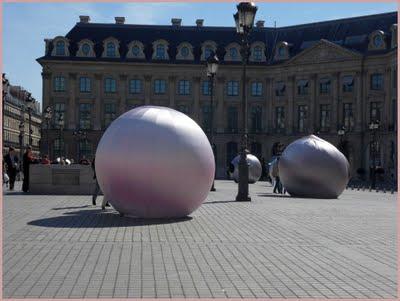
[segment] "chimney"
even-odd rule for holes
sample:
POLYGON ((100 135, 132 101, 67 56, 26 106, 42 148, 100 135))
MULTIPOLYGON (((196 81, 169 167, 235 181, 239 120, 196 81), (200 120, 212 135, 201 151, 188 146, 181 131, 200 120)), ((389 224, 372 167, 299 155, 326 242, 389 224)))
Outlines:
POLYGON ((88 16, 79 16, 80 22, 83 23, 89 23, 90 19, 90 17, 88 16))
POLYGON ((174 26, 181 26, 181 23, 182 19, 176 18, 172 18, 171 20, 171 24, 174 26))
POLYGON ((263 28, 264 26, 265 21, 261 20, 258 20, 256 23, 256 27, 259 28, 263 28))
POLYGON ((115 24, 124 24, 125 22, 125 17, 115 17, 115 24))
POLYGON ((45 54, 47 54, 49 50, 49 47, 52 41, 52 39, 44 39, 45 43, 45 54))
POLYGON ((203 27, 203 23, 205 21, 202 19, 197 19, 196 22, 197 27, 203 27))

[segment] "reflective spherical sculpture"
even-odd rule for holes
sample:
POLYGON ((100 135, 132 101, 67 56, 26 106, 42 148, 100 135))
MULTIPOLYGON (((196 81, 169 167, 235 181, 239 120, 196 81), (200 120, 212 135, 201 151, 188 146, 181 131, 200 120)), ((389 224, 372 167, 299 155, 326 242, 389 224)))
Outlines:
POLYGON ((97 179, 102 191, 108 196, 110 202, 116 210, 123 214, 143 218, 173 218, 186 216, 199 207, 205 199, 209 192, 213 181, 215 170, 214 156, 209 141, 200 127, 190 118, 184 114, 169 108, 153 106, 141 106, 125 113, 111 123, 101 138, 96 153, 96 169, 97 179))
POLYGON ((345 156, 334 146, 328 142, 314 135, 311 135, 297 140, 287 146, 279 160, 279 174, 281 182, 290 195, 299 197, 322 198, 336 198, 344 191, 349 179, 349 163, 345 156))
MULTIPOLYGON (((251 154, 247 154, 246 159, 247 162, 249 167, 249 183, 253 183, 257 182, 260 178, 262 173, 262 167, 260 162, 257 157, 251 154)), ((240 155, 237 155, 231 162, 234 168, 232 173, 231 171, 230 173, 230 177, 236 182, 240 181, 239 180, 239 167, 240 155)))

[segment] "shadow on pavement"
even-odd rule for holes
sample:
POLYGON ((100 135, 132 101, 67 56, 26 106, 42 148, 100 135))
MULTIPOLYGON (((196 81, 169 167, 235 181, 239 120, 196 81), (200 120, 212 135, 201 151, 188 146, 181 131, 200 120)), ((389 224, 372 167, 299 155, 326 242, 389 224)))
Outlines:
POLYGON ((262 197, 279 198, 295 198, 287 194, 273 194, 263 193, 262 194, 258 194, 256 195, 262 197))
POLYGON ((72 209, 77 209, 90 207, 90 205, 84 205, 84 206, 68 207, 62 207, 56 208, 52 208, 52 210, 57 210, 72 209))
POLYGON ((181 218, 159 219, 149 219, 121 216, 115 211, 103 211, 98 209, 96 210, 83 210, 67 212, 60 216, 45 218, 31 221, 26 224, 43 227, 60 228, 103 228, 116 227, 139 226, 163 224, 168 224, 189 221, 193 218, 189 216, 181 218))

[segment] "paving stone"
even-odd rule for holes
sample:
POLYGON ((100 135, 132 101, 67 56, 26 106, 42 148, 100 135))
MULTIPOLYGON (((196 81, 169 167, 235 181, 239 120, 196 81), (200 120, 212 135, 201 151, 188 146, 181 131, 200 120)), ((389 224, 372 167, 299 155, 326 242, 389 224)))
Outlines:
POLYGON ((216 181, 217 192, 211 192, 202 206, 186 219, 158 221, 146 221, 119 216, 113 209, 103 211, 91 205, 91 196, 73 196, 25 195, 17 192, 4 194, 3 203, 4 226, 3 261, 3 294, 5 298, 190 298, 391 298, 397 298, 396 195, 364 191, 347 190, 336 200, 308 199, 274 195, 269 184, 262 182, 250 185, 251 203, 234 202, 238 186, 231 181, 216 181))

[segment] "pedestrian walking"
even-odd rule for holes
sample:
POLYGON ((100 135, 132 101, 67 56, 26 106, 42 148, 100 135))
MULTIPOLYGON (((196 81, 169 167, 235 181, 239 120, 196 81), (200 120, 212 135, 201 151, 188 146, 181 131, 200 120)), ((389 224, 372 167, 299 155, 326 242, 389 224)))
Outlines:
MULTIPOLYGON (((95 167, 95 157, 94 157, 92 162, 91 165, 93 172, 93 180, 94 178, 96 182, 95 184, 95 188, 92 197, 92 203, 95 207, 97 197, 100 191, 100 188, 97 179, 95 167)), ((105 207, 109 207, 108 199, 104 194, 101 206, 102 210, 105 210, 105 207)))
POLYGON ((13 147, 9 147, 9 149, 8 154, 4 156, 4 161, 6 169, 6 173, 9 179, 9 190, 14 190, 14 186, 18 169, 18 162, 19 162, 18 158, 15 154, 15 150, 13 147))
POLYGON ((23 156, 23 174, 24 178, 23 180, 22 191, 25 192, 29 192, 29 174, 30 164, 34 163, 35 162, 35 158, 33 157, 32 152, 31 146, 27 145, 26 150, 23 156))
POLYGON ((273 193, 277 193, 281 194, 282 192, 282 186, 280 180, 279 173, 279 169, 278 164, 279 166, 279 157, 277 157, 272 164, 273 164, 272 169, 272 176, 274 177, 275 181, 274 186, 273 193))

